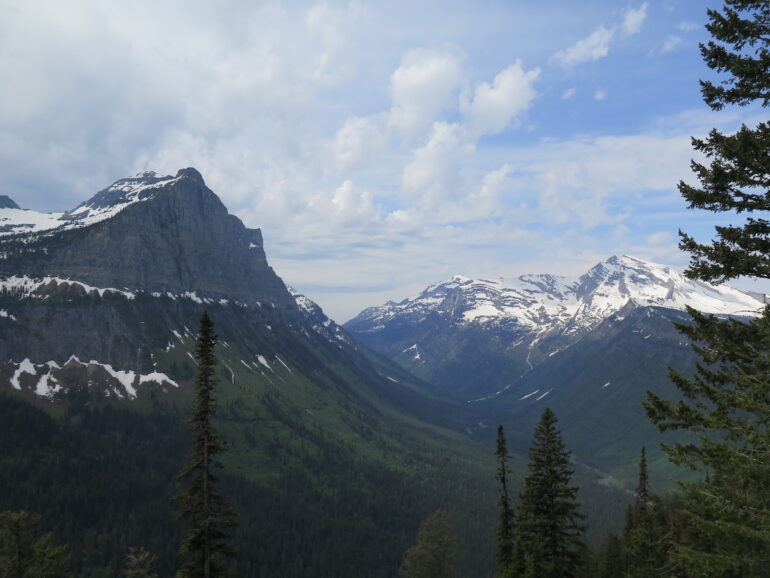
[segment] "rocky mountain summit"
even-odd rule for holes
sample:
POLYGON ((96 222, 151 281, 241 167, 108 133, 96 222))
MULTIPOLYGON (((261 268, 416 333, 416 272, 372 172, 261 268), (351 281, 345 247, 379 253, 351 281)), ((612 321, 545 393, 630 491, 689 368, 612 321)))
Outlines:
POLYGON ((344 326, 360 340, 435 383, 444 382, 450 390, 490 393, 490 386, 479 388, 478 379, 496 387, 529 370, 593 332, 609 319, 620 320, 632 310, 642 308, 684 311, 688 306, 707 313, 736 316, 755 316, 764 305, 763 296, 724 285, 718 286, 688 279, 673 268, 624 255, 610 257, 576 279, 553 275, 523 275, 512 281, 455 277, 427 288, 415 298, 366 309, 344 326))
POLYGON ((501 326, 513 329, 530 330, 540 333, 560 329, 569 334, 592 328, 603 320, 627 306, 650 306, 681 310, 689 306, 705 313, 754 316, 764 303, 760 295, 726 286, 716 286, 687 278, 672 268, 625 255, 611 257, 595 266, 577 279, 554 275, 522 275, 509 284, 502 280, 472 279, 458 275, 427 288, 415 298, 366 309, 346 325, 357 333, 376 332, 386 324, 399 320, 421 321, 431 314, 436 313, 457 323, 501 326))
POLYGON ((148 172, 118 181, 71 211, 60 214, 46 214, 10 209, 0 211, 2 222, 0 277, 24 276, 37 278, 72 279, 97 288, 177 294, 189 292, 213 299, 233 299, 252 303, 257 301, 280 308, 294 307, 294 302, 283 284, 267 264, 260 230, 246 228, 237 217, 230 215, 217 196, 207 188, 199 172, 190 168, 179 171, 175 177, 148 172))
POLYGON ((90 383, 112 396, 133 398, 144 383, 175 387, 194 372, 189 355, 199 314, 205 306, 217 319, 220 331, 243 346, 243 364, 256 374, 268 376, 274 364, 281 368, 277 334, 285 340, 316 338, 353 349, 343 331, 307 298, 290 292, 266 261, 260 229, 249 229, 226 209, 218 197, 207 187, 197 169, 187 168, 170 177, 147 171, 115 182, 69 212, 48 214, 22 210, 15 205, 0 209, 0 350, 3 361, 0 371, 13 388, 51 397, 67 388, 66 383, 90 383))

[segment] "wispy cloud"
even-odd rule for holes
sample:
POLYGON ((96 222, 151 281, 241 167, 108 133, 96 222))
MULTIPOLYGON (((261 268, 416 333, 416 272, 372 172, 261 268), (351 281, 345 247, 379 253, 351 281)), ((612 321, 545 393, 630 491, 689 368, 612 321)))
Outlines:
POLYGON ((646 18, 647 14, 648 3, 644 2, 642 5, 635 9, 629 9, 624 16, 621 26, 624 33, 631 35, 639 33, 646 18))
POLYGON ((670 52, 676 49, 682 42, 682 37, 675 35, 669 35, 664 42, 660 49, 661 53, 665 53, 670 52))
POLYGON ((637 8, 628 9, 619 23, 610 27, 600 26, 587 37, 580 40, 571 46, 555 53, 552 58, 558 63, 567 67, 573 67, 585 63, 600 60, 609 54, 610 46, 615 39, 618 29, 627 35, 633 35, 639 33, 647 15, 648 4, 645 2, 637 8))
POLYGON ((682 21, 677 24, 677 29, 678 29, 684 32, 690 32, 699 28, 701 25, 691 21, 682 21))
POLYGON ((553 59, 557 62, 565 66, 574 66, 584 63, 598 60, 608 55, 609 51, 609 47, 614 35, 614 31, 601 26, 590 35, 587 38, 580 40, 570 47, 554 54, 553 59))

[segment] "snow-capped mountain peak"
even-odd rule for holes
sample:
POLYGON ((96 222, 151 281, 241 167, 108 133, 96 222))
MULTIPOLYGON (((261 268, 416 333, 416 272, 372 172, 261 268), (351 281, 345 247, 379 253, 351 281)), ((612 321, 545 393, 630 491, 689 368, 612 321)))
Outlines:
POLYGON ((706 313, 749 316, 756 315, 764 305, 756 295, 725 285, 717 286, 689 279, 671 267, 624 255, 613 256, 591 268, 588 272, 576 279, 549 274, 523 275, 512 281, 469 278, 459 275, 428 287, 415 298, 367 309, 351 322, 359 327, 363 321, 374 330, 395 319, 412 323, 421 321, 430 315, 441 315, 454 323, 492 325, 536 332, 557 331, 569 334, 590 329, 629 304, 683 310, 689 306, 706 313))
POLYGON ((700 281, 688 279, 680 272, 667 266, 624 255, 611 257, 595 266, 578 280, 575 289, 576 297, 596 310, 606 310, 609 314, 618 310, 630 301, 641 306, 656 306, 672 309, 683 310, 688 306, 706 313, 730 315, 756 315, 763 305, 756 295, 725 285, 716 286, 700 281))
POLYGON ((88 226, 110 218, 130 205, 150 199, 163 188, 171 185, 182 178, 191 176, 201 178, 199 173, 193 169, 181 169, 176 176, 161 175, 152 171, 141 172, 133 176, 121 179, 97 193, 87 201, 64 213, 45 213, 8 206, 0 209, 0 236, 28 233, 37 233, 55 229, 68 229, 88 226))
POLYGON ((146 171, 127 178, 121 179, 97 193, 90 199, 74 209, 63 214, 60 220, 78 223, 83 226, 107 219, 132 204, 150 199, 163 187, 171 184, 180 178, 167 175, 160 175, 152 171, 146 171))

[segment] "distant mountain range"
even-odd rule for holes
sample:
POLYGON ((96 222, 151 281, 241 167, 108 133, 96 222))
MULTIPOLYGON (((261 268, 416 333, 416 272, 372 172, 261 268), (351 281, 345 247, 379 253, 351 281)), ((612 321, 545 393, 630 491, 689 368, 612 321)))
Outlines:
POLYGON ((672 268, 625 255, 610 257, 576 279, 553 275, 523 275, 512 281, 475 279, 458 276, 431 286, 414 298, 367 309, 345 324, 345 328, 358 339, 444 390, 468 399, 486 396, 504 389, 513 381, 560 352, 576 344, 610 318, 618 319, 634 309, 649 308, 683 311, 688 307, 719 315, 754 316, 763 306, 762 296, 723 285, 717 286, 689 279, 672 268))

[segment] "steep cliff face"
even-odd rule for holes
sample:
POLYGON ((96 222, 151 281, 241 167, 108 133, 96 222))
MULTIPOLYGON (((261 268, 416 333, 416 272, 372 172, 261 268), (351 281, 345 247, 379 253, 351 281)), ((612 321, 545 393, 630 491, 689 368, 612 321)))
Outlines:
MULTIPOLYGON (((283 363, 303 363, 312 356, 306 350, 354 348, 341 330, 307 299, 292 295, 267 262, 259 229, 246 228, 205 184, 198 170, 187 168, 170 177, 148 172, 117 181, 71 211, 55 214, 38 213, 9 206, 0 210, 0 377, 9 387, 52 399, 73 386, 86 385, 109 396, 131 399, 147 384, 167 390, 189 380, 195 371, 192 356, 197 320, 205 308, 216 321, 217 331, 227 345, 225 363, 268 383, 275 371, 287 371, 283 363)), ((235 381, 236 369, 229 369, 228 378, 235 381)))
MULTIPOLYGON (((286 309, 296 309, 294 301, 283 283, 267 264, 260 230, 246 228, 238 218, 230 214, 220 200, 205 184, 200 174, 194 168, 179 170, 176 177, 159 177, 153 173, 119 181, 76 209, 64 214, 52 222, 53 227, 24 232, 15 231, 0 238, 0 251, 5 251, 5 258, 0 261, 0 276, 51 277, 76 280, 95 287, 137 291, 179 294, 193 291, 200 297, 235 300, 286 309)), ((21 216, 31 221, 28 211, 21 216)))

